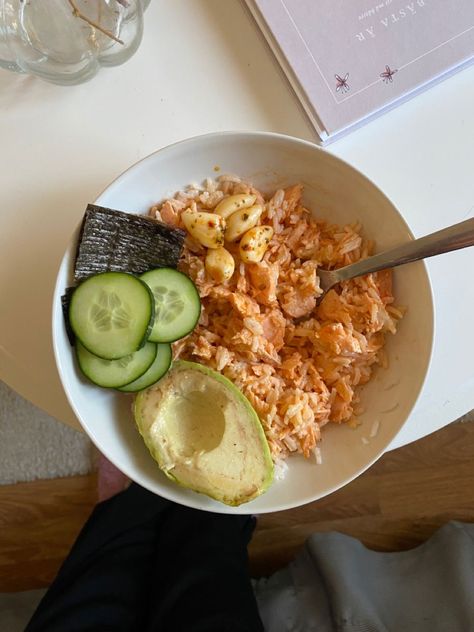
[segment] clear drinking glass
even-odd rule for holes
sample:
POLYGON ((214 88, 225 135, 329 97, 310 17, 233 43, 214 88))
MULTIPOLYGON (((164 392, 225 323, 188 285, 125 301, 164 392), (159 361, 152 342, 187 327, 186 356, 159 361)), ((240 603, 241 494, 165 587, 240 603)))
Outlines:
POLYGON ((121 64, 132 56, 140 44, 143 31, 143 12, 150 0, 0 0, 0 66, 8 70, 31 74, 56 84, 69 85, 84 82, 96 74, 101 66, 111 66, 121 64))

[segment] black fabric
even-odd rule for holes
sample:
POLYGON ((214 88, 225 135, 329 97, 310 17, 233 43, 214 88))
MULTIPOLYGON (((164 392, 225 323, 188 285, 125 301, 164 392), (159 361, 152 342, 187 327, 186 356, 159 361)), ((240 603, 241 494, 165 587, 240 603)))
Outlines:
POLYGON ((123 631, 144 632, 258 632, 263 631, 247 570, 247 548, 255 523, 254 519, 246 516, 213 514, 179 506, 132 484, 128 490, 97 506, 79 536, 53 583, 38 607, 25 632, 87 632, 123 631))

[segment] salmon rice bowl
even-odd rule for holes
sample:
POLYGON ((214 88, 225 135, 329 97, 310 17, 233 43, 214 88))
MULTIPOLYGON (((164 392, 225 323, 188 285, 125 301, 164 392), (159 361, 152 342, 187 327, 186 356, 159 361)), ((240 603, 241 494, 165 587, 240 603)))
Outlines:
POLYGON ((350 264, 373 253, 374 243, 364 238, 360 223, 338 226, 318 218, 317 209, 308 209, 303 202, 303 186, 298 183, 267 196, 237 176, 223 175, 215 179, 207 179, 203 185, 192 185, 150 208, 150 216, 167 224, 184 229, 187 233, 178 268, 193 280, 201 296, 202 312, 196 328, 186 337, 173 344, 173 358, 195 361, 217 371, 230 380, 247 398, 257 413, 266 436, 274 463, 281 466, 289 455, 298 454, 321 461, 320 445, 322 428, 329 423, 356 426, 361 413, 360 388, 370 380, 376 366, 387 367, 385 348, 386 335, 395 334, 405 309, 394 305, 391 271, 387 270, 341 283, 322 297, 317 268, 334 269, 350 264), (227 222, 225 237, 218 218, 227 222))

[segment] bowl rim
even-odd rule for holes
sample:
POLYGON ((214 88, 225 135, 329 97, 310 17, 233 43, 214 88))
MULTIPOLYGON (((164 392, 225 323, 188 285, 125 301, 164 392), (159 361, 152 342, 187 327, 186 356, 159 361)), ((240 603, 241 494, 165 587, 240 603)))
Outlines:
MULTIPOLYGON (((216 138, 236 136, 247 137, 251 140, 264 139, 278 140, 324 153, 331 160, 341 163, 353 171, 387 200, 397 214, 410 238, 414 239, 413 232, 399 209, 383 190, 366 175, 351 163, 319 146, 313 142, 277 132, 246 130, 225 130, 196 135, 167 144, 139 159, 115 177, 109 184, 104 187, 94 200, 94 204, 100 204, 101 198, 137 167, 160 152, 195 142, 203 142, 216 138)), ((311 494, 296 503, 290 501, 278 503, 271 508, 258 508, 258 514, 271 513, 300 507, 325 497, 344 487, 366 471, 370 467, 385 453, 408 421, 426 388, 427 379, 431 371, 435 340, 436 322, 434 295, 429 269, 424 259, 416 263, 423 267, 429 301, 427 308, 430 318, 431 333, 425 372, 418 392, 403 422, 387 444, 375 453, 368 461, 341 484, 336 484, 327 489, 324 494, 311 494)), ((67 389, 63 377, 62 363, 58 345, 57 302, 65 289, 60 286, 60 274, 65 258, 73 247, 73 239, 82 221, 82 218, 72 232, 57 269, 56 279, 51 307, 52 311, 52 342, 56 366, 65 395, 84 432, 102 454, 121 471, 133 481, 137 479, 136 473, 116 463, 114 456, 110 454, 107 446, 100 445, 94 433, 82 419, 81 415, 67 389)), ((202 495, 195 492, 187 506, 206 511, 229 514, 246 514, 252 511, 252 502, 235 507, 228 506, 216 501, 212 508, 202 506, 200 499, 202 495)), ((164 487, 159 491, 159 495, 174 502, 180 502, 164 487)), ((141 480, 138 484, 156 495, 156 489, 141 480)))

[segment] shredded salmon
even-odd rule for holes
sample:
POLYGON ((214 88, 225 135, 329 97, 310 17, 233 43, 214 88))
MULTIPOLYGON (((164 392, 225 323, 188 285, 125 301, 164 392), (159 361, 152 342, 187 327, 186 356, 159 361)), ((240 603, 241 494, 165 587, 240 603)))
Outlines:
POLYGON ((208 276, 204 265, 206 250, 188 235, 179 268, 193 279, 201 295, 202 311, 199 324, 188 337, 174 344, 174 356, 203 363, 231 379, 249 400, 260 418, 275 462, 299 452, 306 457, 313 455, 321 438, 321 428, 328 423, 353 423, 360 399, 358 387, 370 380, 374 366, 385 363, 384 343, 387 333, 395 333, 397 321, 403 312, 393 306, 392 274, 386 271, 345 282, 329 291, 318 306, 317 300, 321 293, 317 271, 319 266, 330 269, 346 265, 371 254, 373 244, 362 237, 360 225, 335 226, 314 217, 303 201, 303 186, 298 184, 276 191, 270 198, 236 176, 221 176, 217 181, 208 180, 202 188, 194 186, 155 206, 150 211, 153 216, 171 224, 181 226, 180 215, 187 208, 211 212, 224 197, 238 193, 253 193, 264 207, 259 223, 273 227, 274 234, 261 263, 244 264, 240 259, 237 244, 227 246, 235 260, 235 273, 226 283, 218 283, 208 276))

